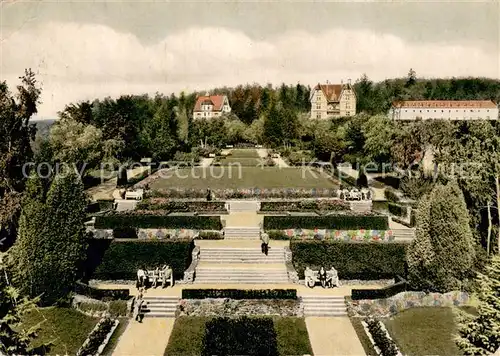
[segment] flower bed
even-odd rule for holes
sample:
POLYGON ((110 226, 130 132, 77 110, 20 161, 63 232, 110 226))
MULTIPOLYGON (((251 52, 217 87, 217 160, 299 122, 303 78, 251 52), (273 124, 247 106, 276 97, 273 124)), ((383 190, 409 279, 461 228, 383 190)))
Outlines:
POLYGON ((117 326, 118 326, 119 322, 118 320, 114 320, 110 318, 102 318, 99 322, 89 335, 89 336, 80 349, 77 353, 77 356, 100 355, 104 349, 117 326))
POLYGON ((377 215, 330 215, 326 216, 264 216, 264 229, 269 230, 294 229, 325 229, 346 230, 365 229, 388 230, 388 220, 387 216, 377 215))
POLYGON ((168 199, 164 198, 149 198, 139 202, 136 209, 141 210, 164 210, 174 212, 227 212, 225 206, 225 202, 217 201, 172 201, 168 199))
POLYGON ((387 331, 380 321, 376 320, 372 318, 368 318, 363 321, 363 326, 366 332, 379 355, 384 356, 396 356, 401 355, 396 345, 393 340, 389 336, 387 331))
POLYGON ((298 300, 288 299, 243 299, 239 300, 223 298, 217 299, 181 299, 179 307, 178 316, 203 316, 207 317, 211 316, 228 317, 251 315, 255 316, 259 315, 288 316, 301 316, 300 304, 298 300))
MULTIPOLYGON (((322 197, 336 197, 336 190, 332 189, 310 189, 292 188, 284 189, 280 188, 274 189, 269 189, 249 188, 247 189, 216 189, 212 191, 216 198, 221 200, 228 199, 243 199, 258 198, 262 199, 271 198, 299 198, 322 197)), ((148 197, 179 198, 206 198, 206 189, 191 189, 171 188, 169 189, 160 189, 148 192, 146 196, 148 197)))
POLYGON ((221 232, 215 231, 201 231, 196 237, 196 239, 201 240, 220 240, 224 239, 224 237, 221 232))
POLYGON ((271 201, 261 202, 260 211, 295 211, 299 212, 302 211, 337 211, 350 210, 349 203, 343 200, 337 199, 328 200, 324 199, 319 200, 310 200, 288 201, 271 201))
POLYGON ((306 240, 323 240, 330 241, 359 242, 394 242, 395 240, 394 234, 392 230, 342 230, 320 229, 287 229, 283 230, 270 230, 268 231, 270 239, 279 240, 295 239, 306 240))
POLYGON ((465 292, 454 291, 443 294, 439 293, 411 292, 403 292, 389 298, 383 299, 361 300, 352 300, 347 302, 348 310, 350 316, 359 317, 373 316, 378 317, 389 317, 409 308, 420 307, 446 307, 466 305, 469 301, 469 295, 465 292))
POLYGON ((235 289, 182 289, 182 299, 196 299, 215 298, 244 299, 297 299, 297 290, 295 289, 252 290, 252 289, 247 290, 235 289))

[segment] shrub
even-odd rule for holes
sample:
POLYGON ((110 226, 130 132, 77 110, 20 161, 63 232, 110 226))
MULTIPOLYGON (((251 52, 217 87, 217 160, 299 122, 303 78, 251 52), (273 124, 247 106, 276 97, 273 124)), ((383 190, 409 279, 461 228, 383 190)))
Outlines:
POLYGON ((182 299, 195 299, 218 298, 226 298, 239 300, 244 299, 297 299, 297 289, 285 289, 251 290, 227 289, 182 289, 182 299))
POLYGON ((368 329, 373 339, 375 344, 380 350, 382 356, 398 356, 398 350, 395 344, 392 340, 388 338, 387 334, 382 328, 379 321, 368 317, 365 321, 367 323, 368 329))
POLYGON ((206 330, 203 342, 203 356, 222 355, 237 355, 260 356, 278 356, 277 336, 274 327, 272 318, 258 318, 240 317, 236 319, 228 318, 216 318, 211 320, 206 323, 206 330))
POLYGON ((284 231, 278 230, 272 230, 267 232, 269 236, 270 239, 275 240, 289 240, 290 238, 284 231))
POLYGON ((111 330, 114 325, 115 321, 109 318, 103 318, 99 323, 97 327, 91 333, 88 338, 88 342, 80 349, 77 355, 80 356, 92 355, 96 355, 99 347, 104 341, 107 335, 111 330))
POLYGON ((217 216, 169 216, 164 213, 158 212, 153 213, 146 211, 133 211, 131 212, 112 212, 105 215, 96 217, 95 228, 102 229, 127 228, 180 228, 206 230, 222 230, 221 218, 217 216))
POLYGON ((224 239, 224 237, 220 232, 214 231, 201 231, 198 236, 197 239, 202 240, 219 240, 224 239))
POLYGON ((396 275, 405 276, 405 252, 408 244, 391 242, 392 243, 378 243, 323 241, 308 240, 306 241, 297 241, 291 240, 290 247, 292 254, 293 264, 299 274, 299 278, 304 278, 304 272, 306 265, 317 270, 320 266, 324 266, 329 269, 332 265, 338 272, 340 279, 354 279, 371 280, 392 278, 396 275))
POLYGON ((129 299, 130 293, 129 289, 102 289, 94 288, 88 285, 81 282, 76 282, 75 287, 75 293, 86 296, 93 299, 104 300, 124 300, 129 299))
POLYGON ((383 288, 377 289, 352 289, 351 296, 352 300, 383 299, 391 297, 407 290, 408 285, 407 281, 399 277, 401 280, 394 284, 383 288))
POLYGON ((356 186, 361 187, 368 187, 368 181, 367 177, 365 173, 361 173, 357 179, 356 182, 356 186))
POLYGON ((165 264, 167 264, 173 269, 174 279, 182 279, 184 270, 191 264, 191 253, 195 245, 192 240, 177 239, 177 240, 144 241, 140 240, 122 241, 113 241, 106 250, 102 257, 101 263, 97 266, 92 278, 104 280, 136 280, 137 269, 142 268, 151 268, 165 264))
POLYGON ((273 201, 261 202, 260 211, 313 211, 319 210, 328 211, 346 211, 350 209, 349 204, 342 200, 334 199, 330 200, 323 199, 319 200, 311 200, 289 201, 273 201))
POLYGON ((106 311, 108 310, 108 306, 105 302, 100 303, 92 302, 83 302, 79 304, 78 308, 83 311, 87 312, 106 311))
POLYGON ((367 215, 330 215, 326 216, 264 216, 264 229, 269 230, 273 230, 294 229, 298 228, 307 229, 326 229, 349 230, 367 229, 380 230, 388 230, 388 220, 387 216, 367 215))
POLYGON ((401 206, 401 205, 390 202, 388 204, 388 209, 391 214, 402 217, 406 217, 407 215, 407 211, 408 207, 406 206, 401 206))
POLYGON ((209 211, 207 212, 216 211, 226 211, 225 202, 221 201, 173 201, 163 198, 149 198, 151 199, 146 199, 138 203, 137 208, 139 210, 165 210, 175 212, 192 212, 209 211))
POLYGON ((117 301, 113 301, 109 302, 109 313, 110 313, 112 317, 122 317, 127 316, 127 302, 123 300, 119 300, 117 301))
POLYGON ((386 188, 384 192, 384 195, 387 200, 393 202, 397 202, 401 199, 399 197, 392 188, 386 188))
POLYGON ((386 175, 388 176, 382 175, 384 176, 379 176, 374 178, 375 180, 380 182, 395 189, 399 189, 401 180, 399 177, 391 176, 386 175))
POLYGON ((129 238, 134 239, 138 238, 137 231, 137 229, 133 228, 116 228, 114 229, 113 230, 113 238, 123 239, 124 238, 129 238))

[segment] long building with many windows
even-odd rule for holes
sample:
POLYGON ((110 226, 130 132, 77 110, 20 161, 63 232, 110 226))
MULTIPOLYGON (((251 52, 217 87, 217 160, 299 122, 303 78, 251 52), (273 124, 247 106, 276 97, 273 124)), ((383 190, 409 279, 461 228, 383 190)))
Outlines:
POLYGON ((432 119, 441 120, 495 120, 499 119, 499 111, 498 107, 493 101, 487 100, 470 100, 464 101, 442 100, 423 100, 411 101, 407 100, 393 102, 392 106, 389 112, 389 117, 395 120, 415 120, 419 119, 426 120, 432 119))

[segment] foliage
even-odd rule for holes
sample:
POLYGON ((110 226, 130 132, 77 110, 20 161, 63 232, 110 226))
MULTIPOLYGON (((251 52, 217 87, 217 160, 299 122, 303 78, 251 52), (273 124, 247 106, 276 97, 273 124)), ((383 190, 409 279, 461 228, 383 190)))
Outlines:
POLYGON ((395 190, 392 190, 394 189, 387 187, 384 191, 384 195, 387 200, 391 202, 398 202, 400 199, 399 195, 396 194, 395 190))
MULTIPOLYGON (((19 286, 21 292, 33 297, 41 295, 41 302, 46 305, 50 305, 63 298, 72 290, 85 254, 86 243, 84 223, 86 219, 87 200, 81 180, 75 173, 57 174, 44 200, 43 194, 28 191, 19 225, 19 237, 12 248, 11 263, 14 274, 15 285, 19 286)), ((42 183, 33 183, 33 189, 40 189, 42 183)), ((37 178, 31 178, 36 182, 37 178)))
POLYGON ((455 182, 451 182, 446 185, 436 185, 427 198, 422 199, 419 205, 416 218, 416 236, 408 253, 409 279, 412 286, 422 289, 441 292, 460 289, 471 274, 471 268, 474 262, 475 254, 473 235, 469 223, 469 218, 463 195, 455 182))
POLYGON ((194 247, 193 241, 187 240, 179 240, 151 241, 142 241, 138 240, 124 241, 113 241, 107 248, 101 244, 97 243, 90 247, 98 250, 105 249, 104 253, 97 251, 88 251, 89 260, 86 261, 90 264, 97 267, 92 276, 92 278, 103 280, 135 280, 138 268, 153 268, 167 264, 173 269, 174 279, 182 279, 184 270, 188 268, 191 262, 191 252, 194 247))
POLYGON ((212 230, 222 230, 221 218, 217 216, 169 216, 161 211, 143 211, 138 210, 130 212, 111 212, 106 215, 96 216, 95 228, 105 229, 124 228, 178 228, 189 229, 212 230))
POLYGON ((294 265, 299 274, 300 279, 304 277, 304 271, 306 266, 317 269, 322 266, 328 269, 332 266, 338 271, 339 278, 344 279, 359 279, 372 280, 390 278, 394 278, 395 275, 405 276, 405 254, 408 244, 402 243, 364 243, 359 242, 349 243, 344 242, 308 241, 297 241, 291 240, 290 245, 294 265))
POLYGON ((235 319, 227 318, 216 318, 211 320, 206 323, 206 329, 204 338, 202 355, 206 356, 215 355, 237 355, 262 356, 266 355, 271 356, 278 356, 277 336, 273 326, 273 320, 270 318, 256 318, 240 317, 235 319))
POLYGON ((297 228, 308 229, 327 229, 350 230, 365 229, 384 230, 388 230, 388 220, 387 216, 369 215, 330 215, 326 216, 264 216, 264 229, 268 230, 281 229, 293 229, 297 228))
POLYGON ((317 210, 324 211, 342 211, 349 210, 350 208, 348 203, 342 200, 328 200, 322 199, 320 200, 311 200, 289 201, 262 201, 260 207, 260 211, 313 211, 317 210))
POLYGON ((109 313, 110 313, 112 317, 127 316, 127 301, 123 300, 114 300, 109 302, 109 313))
POLYGON ((367 188, 368 186, 368 180, 366 174, 362 172, 362 173, 359 174, 359 176, 356 181, 356 186, 359 187, 363 187, 367 188))
POLYGON ((174 212, 197 212, 226 211, 225 202, 221 201, 174 201, 163 198, 151 198, 142 200, 138 203, 136 209, 141 210, 166 210, 174 212))
POLYGON ((408 206, 404 206, 390 202, 388 204, 388 209, 391 214, 402 217, 406 218, 407 216, 407 211, 409 208, 408 206))
POLYGON ((366 321, 368 330, 372 336, 375 344, 381 351, 381 356, 398 356, 398 351, 396 345, 392 340, 388 338, 387 333, 382 328, 379 321, 371 318, 364 319, 366 321))
POLYGON ((182 299, 195 299, 218 298, 226 298, 238 300, 243 299, 297 299, 297 290, 293 289, 276 289, 260 290, 250 289, 246 290, 236 289, 182 289, 182 299))
POLYGON ((125 300, 130 297, 130 293, 129 289, 109 289, 95 288, 81 282, 75 282, 75 293, 86 296, 93 299, 104 300, 125 300))
POLYGON ((280 230, 269 230, 271 231, 266 231, 268 234, 270 239, 273 240, 289 240, 290 238, 284 231, 280 230))
POLYGON ((224 237, 220 232, 214 231, 200 231, 199 235, 195 238, 198 240, 220 240, 224 239, 224 237))
POLYGON ((111 330, 115 323, 115 320, 108 318, 104 318, 99 322, 97 327, 91 333, 88 338, 88 342, 78 351, 77 356, 93 355, 97 353, 98 349, 104 341, 107 335, 111 330))
POLYGON ((467 317, 466 314, 461 314, 458 333, 457 344, 465 355, 489 355, 497 351, 500 347, 500 256, 493 256, 490 263, 487 267, 485 273, 479 273, 477 278, 480 285, 480 289, 478 295, 479 304, 477 317, 467 317))

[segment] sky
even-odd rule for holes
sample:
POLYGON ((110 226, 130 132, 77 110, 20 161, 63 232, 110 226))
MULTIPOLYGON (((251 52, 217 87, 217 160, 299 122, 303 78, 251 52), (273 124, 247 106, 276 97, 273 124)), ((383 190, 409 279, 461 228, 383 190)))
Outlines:
POLYGON ((350 79, 354 82, 365 72, 372 81, 405 76, 412 67, 419 77, 454 77, 475 76, 500 78, 500 1, 413 2, 379 1, 368 0, 360 2, 288 1, 217 2, 203 1, 43 1, 0 0, 1 17, 0 78, 14 88, 26 68, 33 68, 43 88, 39 117, 54 117, 68 103, 125 94, 162 93, 166 94, 251 83, 293 84, 300 83, 313 86, 319 82, 339 83, 350 79))

